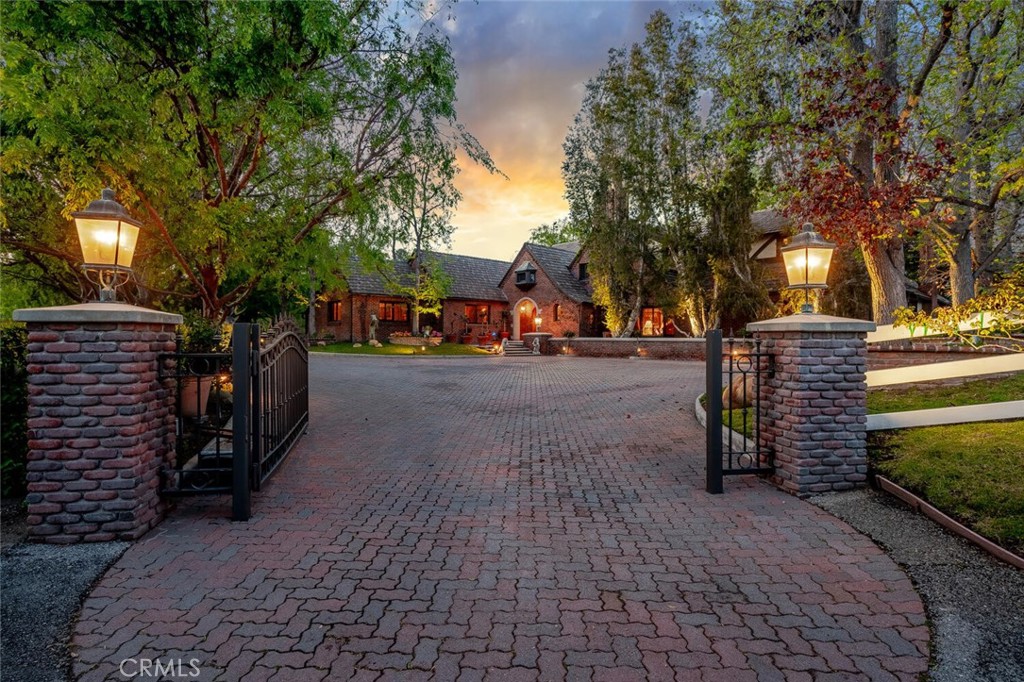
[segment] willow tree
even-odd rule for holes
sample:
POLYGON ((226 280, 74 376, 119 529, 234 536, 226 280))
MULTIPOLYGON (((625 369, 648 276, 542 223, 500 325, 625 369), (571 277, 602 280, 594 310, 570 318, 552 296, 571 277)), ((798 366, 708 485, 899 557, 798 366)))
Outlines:
POLYGON ((181 2, 4 2, 0 7, 6 70, 2 86, 3 238, 6 248, 26 255, 73 291, 77 249, 69 232, 67 215, 95 198, 103 186, 113 186, 122 202, 148 223, 135 262, 153 298, 184 297, 210 317, 222 318, 240 306, 262 281, 294 271, 307 279, 309 266, 329 275, 326 233, 375 228, 381 223, 365 218, 380 210, 381 194, 416 152, 417 141, 447 138, 466 149, 471 157, 489 165, 485 151, 456 124, 454 107, 456 72, 447 41, 436 32, 408 30, 419 18, 419 4, 370 1, 243 3, 214 0, 181 2))

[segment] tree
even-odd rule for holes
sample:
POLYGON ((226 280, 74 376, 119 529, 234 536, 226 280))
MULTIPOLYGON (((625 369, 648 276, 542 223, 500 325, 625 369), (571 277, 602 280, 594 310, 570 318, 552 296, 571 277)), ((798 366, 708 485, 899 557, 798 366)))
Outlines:
POLYGON ((617 336, 632 333, 644 302, 662 300, 684 309, 696 334, 719 325, 723 313, 743 315, 752 299, 759 309, 753 272, 746 260, 752 240, 749 216, 754 186, 743 141, 730 138, 715 107, 702 114, 701 88, 711 85, 703 80, 697 37, 688 23, 676 25, 660 10, 648 20, 644 42, 626 50, 612 50, 607 67, 589 83, 583 105, 564 144, 566 158, 563 169, 572 219, 584 228, 584 237, 591 254, 590 269, 596 303, 605 308, 608 325, 617 336))
POLYGON ((551 246, 559 244, 581 240, 584 234, 583 228, 572 220, 571 216, 567 216, 548 223, 542 224, 532 230, 530 236, 530 242, 551 246))
POLYGON ((392 243, 392 261, 398 261, 400 246, 402 257, 409 260, 410 274, 408 278, 400 277, 390 282, 396 293, 410 299, 412 312, 411 327, 414 334, 419 333, 419 314, 437 314, 450 286, 451 277, 444 271, 442 262, 429 252, 441 246, 449 246, 454 228, 451 223, 452 212, 462 197, 452 182, 458 170, 455 145, 436 140, 417 140, 418 153, 409 159, 391 187, 390 209, 386 215, 392 243))
MULTIPOLYGON (((804 3, 762 3, 722 2, 714 13, 718 20, 709 32, 721 76, 733 97, 748 91, 745 103, 730 110, 735 125, 759 132, 769 143, 763 154, 783 160, 788 172, 782 178, 791 214, 816 223, 824 233, 859 248, 871 282, 873 317, 878 322, 891 322, 895 309, 905 304, 905 239, 917 231, 935 235, 957 281, 956 251, 971 242, 988 252, 996 223, 1007 226, 1015 212, 996 205, 1019 193, 1021 49, 1001 30, 1004 19, 1020 27, 1020 4, 929 1, 917 4, 879 0, 874 2, 804 3), (976 174, 983 200, 965 197, 966 182, 950 194, 939 191, 964 168, 992 168, 976 174), (984 116, 973 119, 971 144, 953 143, 966 135, 955 130, 973 101, 984 101, 984 116), (958 218, 952 205, 1002 216, 996 221, 958 218)), ((965 295, 969 286, 955 283, 953 288, 965 295)), ((987 258, 975 256, 975 270, 987 258)))
MULTIPOLYGON (((222 318, 237 310, 265 279, 308 281, 309 266, 328 278, 321 252, 307 247, 330 242, 315 235, 332 231, 336 240, 367 236, 361 230, 378 230, 381 198, 424 141, 448 139, 491 168, 486 152, 456 122, 453 104, 456 73, 447 42, 436 33, 407 31, 419 8, 414 2, 390 5, 377 1, 257 3, 198 0, 172 3, 8 2, 0 6, 7 69, 3 85, 3 166, 5 194, 3 233, 4 244, 55 273, 78 260, 66 222, 68 213, 88 203, 105 184, 116 188, 120 199, 148 223, 136 260, 149 292, 156 300, 184 297, 210 317, 222 318)), ((65 288, 73 290, 74 269, 64 268, 65 288)))

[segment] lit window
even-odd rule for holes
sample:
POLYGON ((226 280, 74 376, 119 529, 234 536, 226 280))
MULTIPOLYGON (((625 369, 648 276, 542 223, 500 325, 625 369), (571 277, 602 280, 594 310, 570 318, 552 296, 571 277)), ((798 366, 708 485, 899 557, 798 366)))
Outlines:
POLYGON ((403 322, 408 320, 408 304, 404 302, 380 302, 378 308, 378 319, 382 321, 398 321, 403 322))
POLYGON ((472 324, 490 324, 490 306, 485 304, 467 304, 465 307, 465 315, 468 322, 472 324))
POLYGON ((341 321, 343 312, 341 301, 330 301, 327 306, 328 322, 336 322, 341 321))
POLYGON ((637 330, 644 336, 661 336, 663 333, 663 311, 659 308, 647 307, 642 309, 640 317, 637 323, 637 330))
POLYGON ((554 321, 558 321, 560 317, 560 304, 554 304, 553 309, 553 319, 554 321))

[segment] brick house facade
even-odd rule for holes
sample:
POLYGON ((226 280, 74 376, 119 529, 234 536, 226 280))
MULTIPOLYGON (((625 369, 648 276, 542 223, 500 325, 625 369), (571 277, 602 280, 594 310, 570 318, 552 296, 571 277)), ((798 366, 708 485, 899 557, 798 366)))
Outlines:
POLYGON ((588 278, 580 279, 579 258, 579 243, 571 242, 554 246, 547 246, 530 243, 524 244, 499 284, 508 302, 512 325, 511 338, 520 339, 522 334, 537 331, 550 332, 557 336, 565 336, 568 331, 580 336, 600 335, 595 307, 592 301, 588 278))
MULTIPOLYGON (((607 331, 601 309, 593 303, 588 251, 576 241, 550 246, 526 242, 511 262, 449 254, 427 254, 440 260, 453 284, 438 316, 421 316, 420 327, 429 326, 443 333, 448 340, 458 340, 467 332, 476 340, 506 332, 515 340, 532 331, 550 332, 560 338, 571 332, 579 337, 600 337, 607 331)), ((384 339, 391 333, 411 330, 410 306, 387 284, 411 275, 408 261, 395 261, 392 273, 365 272, 355 260, 349 265, 348 292, 335 292, 317 307, 316 330, 340 340, 365 342, 369 337, 370 314, 378 314, 378 339, 384 339)), ((795 226, 776 209, 755 211, 750 217, 755 236, 749 257, 763 269, 768 288, 774 301, 787 284, 781 248, 795 226)), ((652 304, 643 307, 636 331, 640 336, 670 336, 674 322, 677 336, 686 336, 687 322, 673 319, 673 311, 652 304)), ((740 329, 748 320, 723 320, 723 328, 740 329)), ((919 300, 916 286, 908 280, 908 294, 913 304, 919 300)))

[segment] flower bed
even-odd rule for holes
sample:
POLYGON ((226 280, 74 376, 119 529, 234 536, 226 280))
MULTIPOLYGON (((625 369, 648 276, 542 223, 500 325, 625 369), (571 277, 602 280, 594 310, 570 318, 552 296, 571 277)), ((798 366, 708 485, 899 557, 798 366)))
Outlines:
POLYGON ((391 344, 415 346, 436 346, 440 345, 443 339, 442 337, 400 336, 392 336, 388 339, 391 344))

